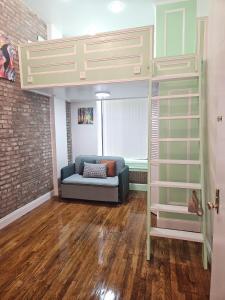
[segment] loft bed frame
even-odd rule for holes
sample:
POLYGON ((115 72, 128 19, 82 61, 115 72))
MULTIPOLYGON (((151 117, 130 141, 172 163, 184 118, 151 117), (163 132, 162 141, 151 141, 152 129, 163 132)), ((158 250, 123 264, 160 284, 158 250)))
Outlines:
MULTIPOLYGON (((205 188, 204 179, 203 149, 204 107, 203 77, 202 59, 204 59, 204 51, 206 19, 200 17, 197 28, 197 46, 196 53, 192 55, 183 55, 175 57, 168 57, 153 59, 154 31, 153 26, 137 28, 99 34, 92 36, 85 36, 47 41, 23 44, 19 46, 19 60, 20 66, 21 88, 27 90, 46 95, 46 89, 51 95, 54 88, 63 87, 73 87, 92 84, 119 83, 145 80, 149 81, 149 146, 148 169, 147 214, 147 260, 151 258, 151 236, 171 238, 199 242, 203 244, 203 266, 207 269, 206 224, 205 188), (203 215, 199 220, 199 232, 191 232, 179 229, 153 228, 151 224, 151 212, 156 213, 158 222, 162 213, 171 213, 194 216, 188 212, 187 205, 176 205, 166 202, 160 203, 159 194, 161 188, 173 189, 198 190, 203 211, 203 215), (160 143, 172 143, 175 138, 154 136, 153 127, 157 124, 156 128, 158 131, 162 121, 172 122, 180 119, 188 121, 199 120, 199 137, 177 137, 176 141, 183 143, 200 142, 199 159, 180 159, 160 158, 159 151, 160 143), (160 116, 160 110, 156 115, 152 108, 154 102, 159 103, 166 100, 168 102, 181 99, 189 101, 194 98, 198 98, 199 110, 197 115, 160 116), (199 182, 188 182, 189 177, 185 182, 172 182, 168 180, 161 181, 159 177, 160 168, 165 165, 182 165, 188 168, 193 165, 200 166, 199 182), (161 94, 160 85, 164 82, 182 81, 196 79, 198 83, 197 90, 189 90, 184 93, 170 91, 167 87, 161 94), (159 93, 155 96, 152 90, 153 84, 159 84, 159 93), (156 171, 157 181, 152 174, 153 167, 156 171), (157 194, 152 192, 153 188, 158 188, 157 194)), ((54 176, 54 189, 56 192, 57 176, 54 176)), ((51 114, 51 120, 55 120, 52 112, 51 114)))
POLYGON ((47 41, 23 44, 19 45, 19 55, 20 67, 21 85, 22 89, 31 90, 38 90, 43 88, 62 87, 67 87, 91 84, 134 81, 141 80, 148 80, 151 73, 151 62, 153 58, 153 26, 148 27, 144 27, 99 34, 92 36, 85 36, 47 41))

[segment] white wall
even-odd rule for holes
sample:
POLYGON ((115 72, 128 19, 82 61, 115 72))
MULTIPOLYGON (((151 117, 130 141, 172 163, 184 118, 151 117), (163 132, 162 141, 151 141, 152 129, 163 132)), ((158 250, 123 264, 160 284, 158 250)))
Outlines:
POLYGON ((199 17, 208 16, 209 14, 209 0, 198 0, 197 3, 197 16, 199 17))
POLYGON ((67 137, 66 118, 66 105, 65 100, 60 99, 55 97, 54 99, 55 119, 55 125, 56 145, 56 149, 57 169, 57 173, 58 179, 60 176, 60 172, 61 168, 67 165, 68 165, 67 141, 67 137))
POLYGON ((64 36, 71 36, 82 35, 90 33, 92 28, 96 29, 98 32, 102 32, 134 27, 144 26, 153 24, 154 20, 154 13, 152 0, 128 0, 124 1, 126 4, 126 8, 120 14, 115 14, 110 11, 108 7, 110 0, 82 0, 84 1, 76 0, 67 1, 59 0, 24 0, 46 23, 53 23, 56 28, 61 30, 64 36))
POLYGON ((73 161, 77 155, 97 155, 98 153, 98 126, 99 122, 97 114, 97 106, 96 101, 92 101, 90 102, 86 102, 72 103, 71 106, 71 119, 72 125, 71 123, 72 133, 72 145, 73 161), (94 124, 78 124, 78 108, 83 108, 86 107, 93 107, 94 109, 94 124))
POLYGON ((62 32, 62 31, 57 28, 54 24, 48 24, 47 27, 47 36, 48 40, 55 39, 59 39, 63 37, 62 32))

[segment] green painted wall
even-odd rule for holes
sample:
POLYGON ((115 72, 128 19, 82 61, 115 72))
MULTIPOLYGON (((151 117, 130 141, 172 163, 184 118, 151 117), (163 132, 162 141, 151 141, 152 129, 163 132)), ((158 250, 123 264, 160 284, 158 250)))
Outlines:
MULTIPOLYGON (((199 138, 199 119, 194 119, 192 120, 161 120, 159 123, 159 134, 160 138, 186 138, 188 137, 199 138)), ((199 142, 161 142, 159 148, 159 158, 162 159, 199 160, 199 142)), ((159 178, 161 181, 182 182, 200 183, 200 167, 196 165, 189 166, 183 165, 161 165, 159 171, 159 178)), ((171 116, 199 115, 199 100, 196 96, 189 99, 185 98, 170 100, 160 101, 159 110, 160 117, 171 116)), ((186 205, 188 199, 191 195, 191 191, 187 192, 186 190, 178 189, 172 189, 160 188, 160 202, 164 203, 168 202, 186 205)), ((194 91, 196 88, 196 82, 192 80, 177 82, 177 86, 180 88, 181 84, 184 88, 185 84, 190 89, 192 83, 194 91)), ((170 90, 170 84, 174 84, 174 82, 162 83, 161 85, 165 94, 166 87, 170 90)))
POLYGON ((197 13, 196 0, 190 0, 174 3, 165 4, 157 5, 156 8, 156 57, 170 56, 174 56, 178 55, 195 53, 196 49, 196 19, 197 13))
MULTIPOLYGON (((158 104, 158 111, 159 117, 165 117, 186 116, 190 115, 199 116, 199 97, 193 96, 184 96, 187 94, 196 94, 199 90, 199 83, 198 79, 191 79, 181 80, 177 79, 172 81, 162 81, 158 83, 157 94, 161 96, 176 95, 184 95, 182 98, 176 99, 161 100, 158 104)), ((200 146, 199 141, 179 141, 172 142, 164 141, 159 143, 159 159, 184 160, 200 160, 200 146)), ((159 120, 159 138, 199 138, 199 119, 177 119, 173 120, 159 120)), ((159 170, 159 181, 181 182, 200 183, 200 165, 169 165, 160 165, 159 170)), ((168 66, 170 62, 166 60, 160 60, 157 67, 154 68, 156 75, 179 74, 191 72, 195 72, 195 65, 192 61, 192 58, 184 59, 180 61, 171 60, 171 70, 168 66)), ((159 188, 159 202, 163 204, 187 205, 188 200, 191 196, 192 190, 173 188, 159 188)), ((174 219, 196 221, 200 218, 196 216, 166 213, 160 213, 160 217, 174 219)), ((202 197, 198 194, 199 199, 202 197)))

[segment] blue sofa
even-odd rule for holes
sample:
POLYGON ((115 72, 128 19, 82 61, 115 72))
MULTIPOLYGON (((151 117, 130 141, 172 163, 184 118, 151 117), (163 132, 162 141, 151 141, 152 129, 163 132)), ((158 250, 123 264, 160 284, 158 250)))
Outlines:
POLYGON ((74 199, 91 200, 95 201, 116 202, 125 202, 129 189, 129 168, 125 164, 125 160, 121 157, 107 156, 90 156, 85 155, 83 156, 79 156, 75 159, 75 163, 65 167, 61 169, 61 188, 62 198, 74 199), (101 160, 116 160, 116 177, 98 178, 85 178, 81 175, 79 175, 79 171, 82 163, 94 160, 97 164, 101 160))

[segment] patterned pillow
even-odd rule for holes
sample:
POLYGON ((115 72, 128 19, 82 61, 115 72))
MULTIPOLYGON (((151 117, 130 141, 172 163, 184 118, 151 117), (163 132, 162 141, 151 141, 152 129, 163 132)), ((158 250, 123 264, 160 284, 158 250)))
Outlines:
POLYGON ((91 164, 95 164, 96 162, 96 160, 89 158, 84 158, 86 159, 82 159, 79 166, 79 170, 78 171, 79 175, 83 175, 84 167, 84 162, 91 163, 91 164))
POLYGON ((93 164, 84 162, 84 166, 83 177, 90 178, 106 178, 107 176, 107 169, 106 164, 93 164))

